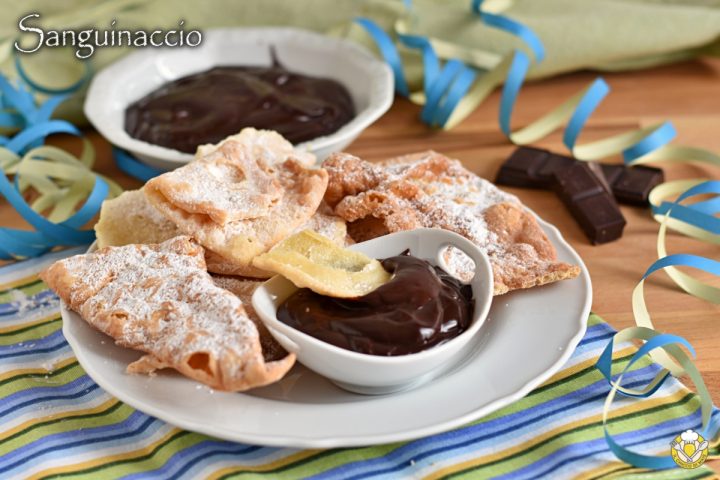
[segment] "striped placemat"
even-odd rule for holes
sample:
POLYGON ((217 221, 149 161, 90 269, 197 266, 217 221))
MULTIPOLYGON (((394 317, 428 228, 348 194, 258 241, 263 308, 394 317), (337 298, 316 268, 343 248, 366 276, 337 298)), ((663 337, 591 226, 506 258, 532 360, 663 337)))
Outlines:
MULTIPOLYGON (((307 450, 265 447, 227 442, 179 429, 129 407, 103 391, 80 367, 62 334, 58 300, 37 277, 37 272, 54 260, 83 249, 54 254, 0 268, 0 478, 214 478, 340 478, 344 479, 387 478, 575 478, 588 479, 619 475, 645 479, 666 478, 718 478, 709 468, 642 472, 618 461, 607 448, 601 422, 602 405, 610 387, 593 365, 615 330, 597 316, 591 316, 587 333, 567 364, 549 381, 518 402, 466 427, 410 442, 351 449, 307 450)), ((673 378, 649 399, 619 398, 613 406, 611 431, 620 443, 643 453, 669 454, 669 441, 684 429, 700 429, 699 401, 695 395, 673 378)), ((658 367, 642 361, 627 377, 627 386, 640 386, 654 377, 658 367)), ((618 368, 628 360, 635 349, 629 344, 616 353, 618 368)), ((711 442, 711 457, 720 455, 720 438, 711 442)), ((720 422, 720 411, 714 410, 713 422, 720 422)))

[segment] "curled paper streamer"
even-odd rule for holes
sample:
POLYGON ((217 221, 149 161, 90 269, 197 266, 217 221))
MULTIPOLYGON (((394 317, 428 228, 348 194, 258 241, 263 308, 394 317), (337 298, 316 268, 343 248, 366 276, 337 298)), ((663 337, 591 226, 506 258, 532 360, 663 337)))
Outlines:
POLYGON ((9 260, 38 256, 57 246, 82 245, 92 242, 95 237, 93 230, 81 230, 83 226, 95 216, 105 198, 119 194, 121 190, 116 183, 91 171, 95 153, 90 142, 83 138, 83 151, 79 159, 62 149, 43 144, 46 137, 60 132, 81 137, 81 133, 70 122, 49 119, 55 108, 65 99, 67 95, 56 95, 37 108, 32 94, 21 85, 15 87, 6 79, 0 76, 0 105, 3 109, 0 116, 0 127, 14 135, 0 137, 0 193, 36 231, 0 227, 0 259, 9 260), (30 188, 38 195, 29 203, 23 196, 30 188), (12 183, 7 176, 14 176, 12 183))
POLYGON ((678 345, 684 346, 695 356, 694 350, 687 340, 677 336, 668 334, 662 334, 650 328, 642 327, 632 327, 618 332, 605 348, 596 365, 610 383, 612 388, 604 404, 603 413, 604 435, 611 450, 618 458, 637 467, 653 469, 672 468, 677 466, 670 455, 661 457, 639 454, 626 449, 617 443, 610 434, 607 427, 609 411, 617 391, 625 395, 639 397, 648 397, 658 389, 669 375, 669 370, 663 368, 645 388, 640 390, 628 389, 622 386, 623 375, 641 358, 647 354, 651 355, 659 349, 673 358, 681 365, 685 373, 689 375, 700 395, 703 427, 702 435, 706 438, 712 438, 718 431, 720 425, 710 423, 712 408, 712 403, 710 396, 699 372, 691 360, 678 345), (646 340, 627 364, 616 380, 613 380, 611 371, 612 361, 612 353, 614 342, 628 341, 634 339, 646 340))
MULTIPOLYGON (((421 119, 430 125, 448 129, 460 122, 497 86, 503 84, 499 114, 500 128, 514 144, 527 144, 537 141, 565 124, 563 142, 576 158, 583 160, 595 160, 619 154, 628 166, 652 162, 679 162, 696 161, 720 166, 720 156, 704 149, 671 145, 676 133, 671 123, 667 122, 580 145, 578 140, 587 121, 611 89, 601 77, 587 87, 535 121, 517 130, 511 128, 512 114, 527 73, 533 62, 541 62, 546 54, 541 41, 529 28, 504 16, 483 11, 483 0, 472 0, 471 9, 485 25, 507 32, 522 41, 524 50, 517 49, 499 60, 472 54, 473 63, 486 67, 487 72, 472 79, 460 58, 468 59, 472 55, 464 49, 440 41, 411 34, 412 12, 395 24, 395 32, 405 45, 422 50, 425 72, 424 91, 405 93, 413 102, 424 105, 421 119), (444 56, 452 58, 441 68, 432 47, 443 50, 444 56), (412 43, 402 40, 412 36, 412 43)), ((689 266, 720 276, 720 262, 692 255, 668 255, 665 246, 665 237, 668 228, 702 241, 720 244, 720 220, 714 216, 720 209, 720 182, 699 179, 663 183, 651 192, 650 199, 653 216, 660 224, 657 247, 659 259, 647 271, 633 292, 633 310, 638 327, 624 330, 617 334, 615 341, 638 339, 646 342, 636 355, 637 359, 647 353, 664 368, 661 373, 641 391, 632 391, 621 387, 622 373, 616 382, 611 377, 612 340, 596 365, 610 382, 611 389, 604 407, 603 418, 606 439, 611 450, 621 459, 635 466, 646 468, 668 468, 676 466, 670 456, 650 456, 634 453, 615 442, 607 429, 609 410, 616 393, 641 397, 652 395, 670 374, 677 376, 688 374, 697 387, 701 400, 705 437, 712 438, 720 429, 720 425, 710 424, 711 398, 696 367, 677 345, 684 345, 692 351, 690 344, 680 337, 657 333, 654 328, 643 297, 644 280, 655 271, 664 270, 676 284, 686 292, 714 303, 720 303, 720 290, 678 270, 677 266, 689 266), (717 195, 711 199, 685 206, 682 202, 695 196, 708 194, 717 195), (675 202, 662 201, 680 193, 675 202)), ((383 32, 382 38, 374 33, 377 29, 366 29, 395 73, 404 77, 397 52, 388 54, 394 47, 389 36, 383 32)), ((367 19, 360 22, 365 27, 367 19)))

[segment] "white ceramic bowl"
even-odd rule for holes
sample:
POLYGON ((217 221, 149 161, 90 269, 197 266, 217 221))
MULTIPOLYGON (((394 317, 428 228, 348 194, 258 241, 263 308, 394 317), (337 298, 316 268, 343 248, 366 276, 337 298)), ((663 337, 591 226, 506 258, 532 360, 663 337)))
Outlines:
POLYGON ((361 47, 349 41, 295 28, 230 28, 204 30, 202 44, 194 48, 151 48, 139 50, 126 56, 101 71, 93 78, 84 105, 85 114, 94 127, 111 143, 130 152, 149 165, 163 169, 177 168, 193 159, 193 155, 134 139, 124 131, 125 110, 128 105, 170 81, 220 65, 271 65, 270 46, 274 47, 279 61, 290 70, 298 73, 334 79, 344 85, 351 94, 357 115, 335 133, 300 144, 298 148, 311 151, 321 160, 334 151, 342 150, 390 107, 393 97, 393 77, 390 68, 361 47))
POLYGON ((445 343, 421 352, 406 355, 389 357, 358 353, 321 341, 279 321, 276 315, 278 307, 298 288, 282 276, 275 276, 255 291, 252 301, 253 306, 272 334, 285 349, 296 354, 299 361, 307 367, 328 378, 341 387, 354 392, 368 394, 383 394, 413 388, 434 378, 466 356, 473 347, 475 338, 487 316, 493 297, 493 279, 491 266, 485 254, 467 239, 452 232, 436 229, 419 229, 394 233, 349 247, 374 258, 380 259, 398 255, 408 248, 413 256, 426 260, 435 265, 444 266, 440 253, 449 245, 459 248, 472 258, 476 266, 475 276, 471 282, 475 303, 472 325, 465 332, 445 343))

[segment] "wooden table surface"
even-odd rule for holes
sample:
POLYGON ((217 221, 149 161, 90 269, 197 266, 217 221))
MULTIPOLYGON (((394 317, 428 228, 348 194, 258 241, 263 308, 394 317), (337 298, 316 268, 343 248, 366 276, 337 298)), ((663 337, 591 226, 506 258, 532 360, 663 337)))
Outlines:
MULTIPOLYGON (((605 78, 614 90, 590 120, 581 141, 596 139, 668 119, 672 121, 678 131, 678 143, 720 151, 720 60, 701 60, 635 72, 605 74, 605 78)), ((509 189, 542 217, 559 228, 565 237, 581 255, 590 272, 593 285, 593 310, 618 329, 634 325, 631 307, 631 292, 647 267, 657 258, 656 245, 658 226, 645 208, 621 207, 628 223, 623 238, 616 242, 600 246, 592 246, 553 193, 541 191, 509 189)), ((514 149, 500 132, 497 120, 499 93, 495 93, 462 124, 449 132, 432 131, 419 121, 419 107, 399 98, 387 114, 367 130, 346 150, 363 158, 373 160, 426 149, 433 149, 457 158, 479 175, 492 179, 501 163, 514 149)), ((678 290, 664 273, 656 273, 646 284, 646 300, 657 329, 664 332, 678 334, 689 340, 697 351, 697 364, 712 394, 715 404, 720 404, 720 307, 692 297, 678 290)), ((597 76, 593 73, 581 72, 529 84, 523 90, 515 114, 515 125, 523 125, 543 114, 585 86, 597 76)), ((135 188, 140 183, 118 172, 112 163, 108 144, 95 133, 88 132, 97 149, 97 170, 114 178, 124 187, 135 188)), ((692 253, 718 258, 719 248, 672 234, 667 242, 672 253, 692 253)), ((720 171, 706 166, 671 165, 665 169, 667 179, 709 177, 720 178, 720 171)), ((24 224, 4 201, 0 206, 0 226, 20 226, 24 224)), ((539 142, 539 146, 563 152, 560 131, 539 142)), ((78 147, 71 138, 54 141, 71 150, 78 147)))

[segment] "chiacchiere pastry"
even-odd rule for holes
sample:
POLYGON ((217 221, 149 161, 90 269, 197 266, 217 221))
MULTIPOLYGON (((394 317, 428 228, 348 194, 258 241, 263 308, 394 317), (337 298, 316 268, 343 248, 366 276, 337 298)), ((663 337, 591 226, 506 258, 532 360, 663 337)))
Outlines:
POLYGON ((257 288, 264 283, 262 280, 232 276, 214 275, 213 280, 216 285, 236 295, 242 302, 248 316, 254 323, 258 331, 264 359, 268 362, 280 360, 288 355, 285 350, 270 333, 260 318, 255 311, 252 302, 252 296, 257 288))
MULTIPOLYGON (((265 278, 268 274, 251 266, 252 259, 267 250, 310 220, 319 207, 327 185, 328 176, 326 170, 310 168, 290 154, 270 154, 274 148, 259 148, 256 143, 266 141, 265 135, 253 135, 245 142, 231 138, 221 143, 217 149, 183 167, 150 180, 143 188, 148 200, 161 214, 186 234, 192 236, 208 250, 208 269, 215 273, 265 278)), ((277 142, 276 134, 270 137, 277 142)))
POLYGON ((92 253, 70 257, 56 262, 41 274, 41 278, 52 288, 69 308, 79 313, 83 319, 99 330, 114 338, 118 345, 144 351, 145 355, 127 367, 130 373, 148 373, 160 368, 173 368, 185 375, 217 389, 232 391, 240 391, 268 384, 281 379, 296 361, 293 353, 279 356, 277 352, 263 353, 260 335, 238 296, 216 285, 206 269, 202 247, 188 237, 180 236, 159 244, 107 247, 92 253))
MULTIPOLYGON (((557 261, 555 250, 531 213, 525 209, 516 197, 500 190, 490 183, 467 170, 457 161, 432 151, 395 158, 375 165, 348 154, 338 153, 329 157, 322 165, 330 175, 325 201, 334 209, 334 213, 351 223, 348 230, 355 240, 361 241, 392 232, 423 227, 451 230, 468 238, 486 252, 493 267, 495 294, 502 294, 515 289, 528 288, 578 276, 580 267, 557 261)), ((466 280, 473 277, 474 266, 471 260, 459 250, 449 247, 443 255, 448 270, 466 280)))
POLYGON ((216 144, 206 144, 198 146, 195 156, 197 158, 202 158, 214 152, 228 142, 234 142, 250 146, 252 156, 256 158, 262 158, 265 163, 270 164, 281 163, 291 158, 295 159, 305 166, 309 167, 314 165, 316 161, 316 157, 310 152, 302 151, 297 149, 279 133, 269 130, 259 130, 252 128, 243 128, 240 133, 230 136, 216 144))
MULTIPOLYGON (((95 226, 98 249, 107 246, 121 246, 131 244, 142 244, 159 243, 182 234, 178 227, 162 215, 150 204, 145 195, 143 189, 124 192, 119 196, 102 203, 99 219, 95 226)), ((315 231, 328 238, 338 245, 347 246, 354 243, 347 231, 346 222, 341 218, 333 214, 331 209, 322 202, 309 220, 299 227, 297 231, 308 229, 315 231)), ((218 264, 215 269, 221 271, 234 269, 230 264, 226 269, 223 264, 224 260, 220 258, 218 264)), ((267 272, 265 279, 270 277, 272 272, 267 272)), ((209 254, 211 262, 213 254, 209 254)))
POLYGON ((96 233, 98 249, 107 246, 119 246, 131 244, 144 244, 159 243, 182 234, 179 229, 162 215, 147 201, 143 189, 131 191, 126 191, 117 197, 103 202, 101 207, 99 219, 94 228, 96 233))

